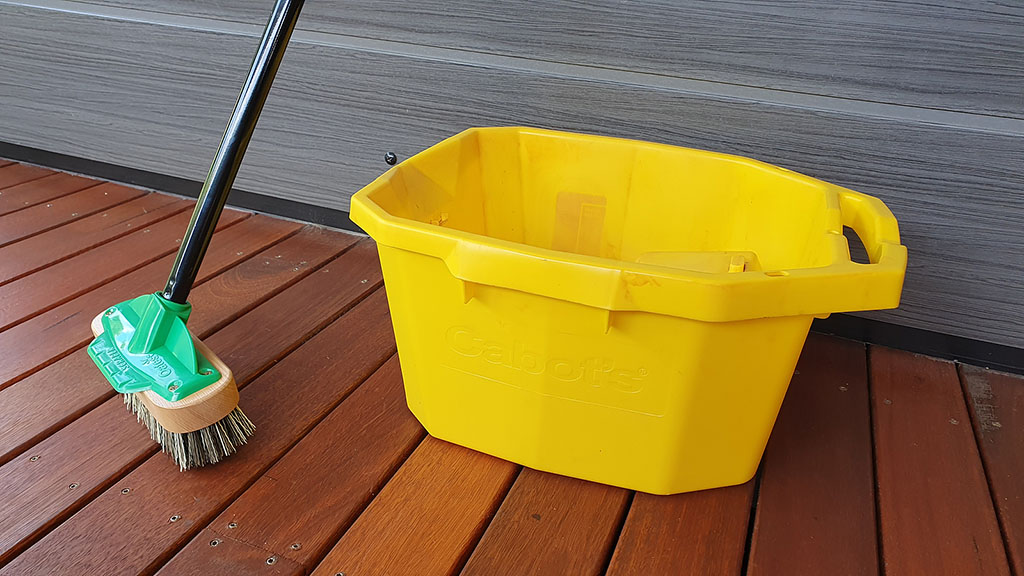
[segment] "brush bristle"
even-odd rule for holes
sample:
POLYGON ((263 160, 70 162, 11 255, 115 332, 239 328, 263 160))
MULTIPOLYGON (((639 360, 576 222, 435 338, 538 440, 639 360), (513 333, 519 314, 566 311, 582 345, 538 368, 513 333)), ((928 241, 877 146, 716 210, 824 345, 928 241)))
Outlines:
POLYGON ((216 463, 237 451, 239 446, 246 444, 247 440, 255 431, 255 427, 237 405, 233 411, 219 421, 203 429, 186 433, 177 433, 166 430, 149 411, 137 394, 123 394, 126 405, 148 429, 153 440, 160 444, 163 452, 169 454, 178 465, 182 471, 216 463))

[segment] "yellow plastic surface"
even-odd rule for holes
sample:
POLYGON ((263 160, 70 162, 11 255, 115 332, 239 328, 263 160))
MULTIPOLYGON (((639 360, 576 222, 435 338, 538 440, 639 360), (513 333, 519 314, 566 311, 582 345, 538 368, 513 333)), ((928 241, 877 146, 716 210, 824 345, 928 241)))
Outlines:
POLYGON ((813 317, 836 312, 897 307, 907 259, 894 216, 878 199, 750 159, 650 143, 524 128, 477 128, 458 134, 392 168, 352 198, 351 218, 377 240, 410 409, 433 436, 538 469, 657 494, 668 494, 745 482, 754 475, 813 317), (843 227, 852 227, 866 247, 871 264, 852 263, 843 227))

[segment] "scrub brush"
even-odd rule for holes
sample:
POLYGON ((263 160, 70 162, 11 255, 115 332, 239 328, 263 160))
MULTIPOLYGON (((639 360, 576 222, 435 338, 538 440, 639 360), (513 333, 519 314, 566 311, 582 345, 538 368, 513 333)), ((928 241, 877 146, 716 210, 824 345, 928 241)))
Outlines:
POLYGON ((256 431, 254 426, 238 407, 239 393, 230 369, 203 343, 191 335, 185 325, 193 309, 186 299, 194 282, 301 9, 302 0, 277 0, 251 67, 208 174, 164 290, 117 304, 96 316, 91 325, 95 337, 87 351, 115 390, 123 394, 126 405, 149 430, 150 434, 183 470, 215 463, 235 452, 256 431))

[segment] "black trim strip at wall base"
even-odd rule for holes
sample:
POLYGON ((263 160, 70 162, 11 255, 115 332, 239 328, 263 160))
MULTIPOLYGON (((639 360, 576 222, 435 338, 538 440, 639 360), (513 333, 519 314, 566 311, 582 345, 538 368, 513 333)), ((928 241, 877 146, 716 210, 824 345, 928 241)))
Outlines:
MULTIPOLYGON (((1024 349, 991 343, 844 314, 835 314, 824 320, 814 320, 812 331, 932 356, 1024 375, 1024 349)), ((46 151, 12 144, 0 142, 0 157, 15 160, 194 198, 201 188, 201 182, 46 151)), ((231 194, 230 205, 241 208, 350 231, 363 232, 351 220, 346 212, 234 189, 231 194)))
POLYGON ((1018 374, 1024 374, 1024 349, 966 338, 844 314, 833 314, 827 320, 816 319, 812 325, 812 331, 931 356, 1018 374))
MULTIPOLYGON (((0 141, 0 157, 97 178, 193 198, 198 197, 202 182, 66 155, 0 141)), ((229 206, 283 217, 324 226, 362 233, 361 229, 351 221, 347 212, 259 194, 233 188, 229 198, 229 206)))

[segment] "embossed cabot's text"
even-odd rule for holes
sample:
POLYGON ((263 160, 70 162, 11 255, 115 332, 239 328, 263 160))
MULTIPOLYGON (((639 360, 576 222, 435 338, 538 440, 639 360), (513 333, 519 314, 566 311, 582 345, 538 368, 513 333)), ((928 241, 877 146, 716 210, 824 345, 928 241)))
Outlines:
POLYGON ((557 356, 546 356, 533 350, 524 342, 516 340, 503 341, 482 337, 465 327, 451 327, 446 333, 446 343, 451 350, 462 356, 538 376, 550 377, 560 381, 612 389, 626 393, 636 393, 641 391, 649 372, 643 367, 629 368, 617 366, 613 359, 605 357, 572 358, 557 356))

